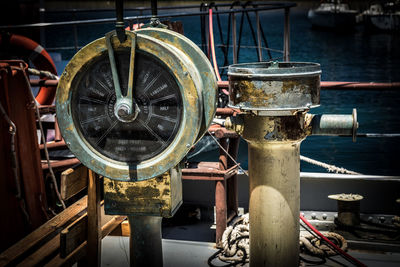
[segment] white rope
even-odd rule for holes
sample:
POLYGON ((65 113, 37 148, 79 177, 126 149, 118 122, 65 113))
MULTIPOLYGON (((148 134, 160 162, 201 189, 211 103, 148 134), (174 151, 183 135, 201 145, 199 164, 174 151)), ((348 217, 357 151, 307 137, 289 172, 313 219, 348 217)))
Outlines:
MULTIPOLYGON (((300 159, 311 164, 319 166, 324 168, 328 170, 328 172, 332 172, 339 173, 348 174, 358 175, 362 174, 360 173, 346 169, 342 167, 338 167, 334 165, 332 165, 319 161, 300 155, 300 159)), ((222 147, 218 141, 212 134, 209 130, 208 132, 213 139, 218 145, 228 156, 237 166, 238 164, 239 169, 243 171, 243 173, 247 176, 249 176, 247 171, 245 171, 231 155, 222 147)))
POLYGON ((249 262, 249 214, 247 213, 232 221, 232 222, 225 230, 222 237, 221 241, 223 248, 218 255, 219 259, 224 262, 235 263, 245 263, 249 262))
POLYGON ((304 156, 300 155, 300 159, 308 163, 322 167, 328 170, 328 172, 332 172, 339 173, 347 174, 360 175, 361 173, 356 172, 349 170, 346 169, 342 167, 338 167, 334 165, 332 165, 315 160, 304 156))
MULTIPOLYGON (((24 74, 26 81, 27 85, 29 88, 30 96, 35 109, 38 120, 41 135, 42 143, 43 141, 45 155, 49 170, 50 174, 50 176, 54 185, 54 188, 56 195, 64 210, 66 209, 66 206, 62 198, 58 189, 58 186, 57 181, 50 162, 49 155, 47 147, 47 144, 42 124, 40 117, 40 114, 39 109, 31 88, 30 83, 27 76, 25 75, 24 74)), ((23 66, 21 66, 21 69, 23 69, 23 66)))
POLYGON ((48 71, 39 70, 31 68, 27 68, 29 69, 27 70, 30 75, 34 75, 42 77, 46 77, 52 80, 59 80, 59 77, 48 71))
MULTIPOLYGON (((211 262, 217 258, 221 261, 230 264, 224 266, 233 266, 242 265, 249 262, 250 249, 249 244, 249 212, 239 217, 236 217, 232 222, 225 230, 222 237, 222 248, 215 254, 211 256, 208 262, 210 266, 221 266, 220 264, 215 265, 211 262)), ((305 236, 301 235, 299 240, 300 252, 315 256, 322 258, 329 256, 337 255, 337 252, 333 250, 325 244, 317 237, 310 235, 305 236)), ((332 232, 327 232, 323 234, 344 250, 347 250, 347 241, 339 234, 332 232)))

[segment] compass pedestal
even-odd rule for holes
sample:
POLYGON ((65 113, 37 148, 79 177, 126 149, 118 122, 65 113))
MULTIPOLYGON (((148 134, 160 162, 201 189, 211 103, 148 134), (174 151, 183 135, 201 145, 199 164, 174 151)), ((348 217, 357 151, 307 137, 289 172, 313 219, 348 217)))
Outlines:
POLYGON ((158 216, 128 216, 130 227, 130 266, 133 267, 145 266, 152 267, 159 267, 163 266, 162 240, 161 227, 162 217, 158 216))
POLYGON ((130 266, 148 266, 161 267, 163 261, 161 233, 161 225, 162 217, 172 217, 182 203, 182 186, 181 171, 179 165, 160 176, 147 180, 135 182, 127 182, 117 181, 105 178, 104 185, 104 204, 106 214, 128 215, 130 227, 130 266))

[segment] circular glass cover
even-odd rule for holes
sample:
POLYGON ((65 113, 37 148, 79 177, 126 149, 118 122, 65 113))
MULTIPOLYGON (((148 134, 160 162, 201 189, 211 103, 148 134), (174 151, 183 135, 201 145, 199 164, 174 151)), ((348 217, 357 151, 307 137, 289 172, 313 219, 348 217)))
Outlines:
MULTIPOLYGON (((180 125, 183 107, 180 91, 175 79, 165 66, 154 57, 146 53, 136 50, 135 59, 135 68, 133 90, 134 100, 139 108, 139 112, 136 118, 130 122, 125 122, 118 119, 114 113, 116 99, 110 64, 107 52, 93 60, 78 73, 77 82, 72 85, 71 108, 74 122, 83 139, 96 151, 105 156, 114 160, 125 162, 136 163, 149 159, 161 153, 174 140, 180 125)), ((114 50, 122 94, 126 95, 128 85, 130 49, 114 50)))

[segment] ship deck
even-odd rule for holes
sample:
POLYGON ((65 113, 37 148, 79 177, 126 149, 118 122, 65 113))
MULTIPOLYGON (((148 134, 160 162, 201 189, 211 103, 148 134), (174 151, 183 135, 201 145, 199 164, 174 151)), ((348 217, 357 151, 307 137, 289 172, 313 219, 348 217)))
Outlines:
MULTIPOLYGON (((215 253, 219 250, 215 248, 215 243, 212 241, 214 237, 215 231, 212 223, 202 222, 197 222, 199 223, 174 226, 163 227, 163 253, 164 267, 172 267, 189 266, 193 267, 200 266, 208 266, 207 260, 215 253)), ((129 237, 107 236, 102 243, 102 266, 129 266, 129 237)), ((394 266, 400 266, 400 253, 353 250, 348 250, 349 254, 356 258, 368 266, 394 266)), ((338 255, 327 259, 326 263, 318 266, 352 266, 338 255)), ((214 266, 225 266, 228 264, 215 259, 213 262, 214 266)), ((302 266, 316 266, 311 264, 306 264, 302 266)))

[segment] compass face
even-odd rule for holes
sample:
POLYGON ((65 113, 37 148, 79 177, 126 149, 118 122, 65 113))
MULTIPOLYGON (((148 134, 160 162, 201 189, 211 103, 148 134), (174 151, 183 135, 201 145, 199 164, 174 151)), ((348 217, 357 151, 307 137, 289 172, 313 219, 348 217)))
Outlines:
MULTIPOLYGON (((132 163, 137 163, 155 157, 163 151, 171 144, 178 132, 182 118, 183 105, 179 87, 172 74, 168 71, 167 67, 150 55, 144 52, 136 50, 135 59, 135 68, 133 90, 134 100, 139 108, 137 118, 130 122, 121 121, 115 115, 115 108, 116 98, 109 59, 107 52, 93 60, 81 71, 77 74, 76 85, 72 84, 71 107, 73 120, 81 136, 95 151, 113 160, 132 163)), ((122 93, 126 95, 128 84, 130 49, 116 49, 115 57, 122 93)))

